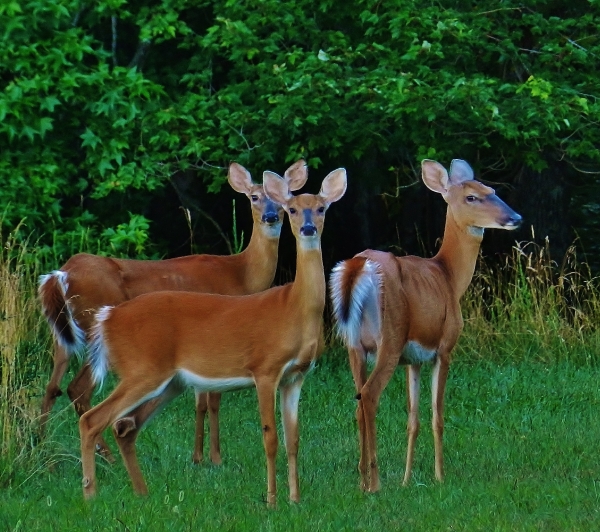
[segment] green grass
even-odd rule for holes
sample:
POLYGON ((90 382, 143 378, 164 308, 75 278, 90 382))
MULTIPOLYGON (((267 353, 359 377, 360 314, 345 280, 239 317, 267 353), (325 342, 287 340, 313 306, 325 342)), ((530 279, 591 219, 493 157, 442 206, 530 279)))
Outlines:
POLYGON ((98 459, 98 497, 90 503, 83 502, 76 417, 64 396, 56 403, 48 441, 38 449, 38 459, 13 475, 10 486, 0 491, 0 530, 373 530, 591 530, 600 528, 600 464, 598 458, 600 396, 596 367, 566 361, 549 365, 524 359, 516 363, 456 362, 451 368, 447 391, 445 444, 446 482, 440 485, 434 481, 428 369, 423 372, 421 423, 412 485, 402 488, 406 441, 404 374, 399 370, 383 394, 378 415, 379 457, 382 491, 372 496, 359 491, 357 466, 358 456, 353 383, 345 361, 332 361, 331 353, 306 381, 300 403, 301 443, 299 456, 301 504, 288 503, 287 464, 281 441, 278 456, 278 508, 269 510, 264 503, 266 487, 265 465, 255 391, 250 390, 224 395, 221 414, 223 466, 193 465, 191 461, 193 430, 193 400, 191 392, 179 398, 149 424, 138 440, 138 456, 151 493, 146 499, 134 496, 120 457, 112 467, 98 459))
POLYGON ((81 466, 76 416, 65 395, 59 398, 53 412, 46 440, 38 441, 35 433, 44 387, 50 374, 49 335, 35 299, 37 268, 21 258, 26 251, 6 241, 0 249, 0 530, 128 530, 260 530, 359 531, 412 530, 533 530, 600 530, 600 464, 597 449, 600 440, 598 366, 600 347, 600 294, 598 282, 570 251, 560 266, 550 259, 547 248, 526 244, 516 246, 503 264, 488 267, 482 261, 462 304, 466 327, 457 347, 446 392, 445 484, 434 482, 429 386, 430 368, 423 371, 421 425, 411 485, 402 489, 406 443, 406 423, 404 379, 401 368, 384 392, 377 417, 382 491, 372 496, 359 491, 354 389, 345 354, 340 350, 329 351, 304 386, 300 406, 300 504, 288 503, 287 466, 282 443, 278 455, 278 508, 265 507, 266 469, 255 390, 225 394, 221 412, 223 466, 192 465, 194 409, 191 392, 177 399, 147 427, 138 440, 138 455, 151 494, 145 498, 135 497, 120 457, 112 467, 98 458, 98 498, 87 504, 81 494, 81 466))

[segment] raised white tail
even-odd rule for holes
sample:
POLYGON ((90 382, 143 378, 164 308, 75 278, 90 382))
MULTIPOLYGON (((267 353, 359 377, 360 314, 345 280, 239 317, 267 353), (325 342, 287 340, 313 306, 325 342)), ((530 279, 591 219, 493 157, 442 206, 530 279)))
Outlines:
POLYGON ((51 326, 53 335, 57 343, 69 357, 76 353, 81 359, 84 353, 86 338, 85 331, 79 326, 72 313, 67 298, 68 285, 67 272, 58 269, 48 274, 40 276, 38 292, 40 299, 47 302, 42 309, 46 318, 51 326))
POLYGON ((334 316, 338 334, 347 345, 354 346, 358 343, 361 333, 361 329, 365 328, 367 333, 373 335, 379 334, 381 326, 380 303, 380 293, 382 282, 382 276, 377 263, 361 257, 357 257, 350 260, 338 263, 333 269, 330 278, 330 290, 334 316))

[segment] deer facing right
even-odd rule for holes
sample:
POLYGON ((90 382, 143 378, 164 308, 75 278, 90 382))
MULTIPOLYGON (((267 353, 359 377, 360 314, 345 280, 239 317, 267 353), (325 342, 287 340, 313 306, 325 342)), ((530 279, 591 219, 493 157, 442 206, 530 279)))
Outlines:
POLYGON ((474 179, 473 170, 465 161, 454 159, 449 174, 441 164, 427 159, 422 162, 422 178, 427 187, 441 195, 448 205, 443 243, 438 253, 430 259, 412 256, 399 257, 379 251, 367 250, 337 265, 332 272, 330 287, 337 329, 347 347, 358 400, 356 414, 359 430, 361 489, 372 492, 380 490, 377 456, 375 416, 381 395, 398 365, 407 365, 408 443, 404 481, 406 486, 411 475, 415 443, 419 430, 418 416, 420 369, 423 363, 432 362, 432 421, 435 449, 435 476, 438 481, 443 481, 443 454, 442 447, 444 392, 452 353, 463 327, 460 300, 471 281, 485 228, 515 229, 520 225, 521 217, 497 197, 493 189, 474 179), (377 357, 373 369, 367 379, 366 361, 369 353, 377 357))
POLYGON ((81 416, 80 427, 84 497, 91 498, 96 492, 94 444, 104 429, 111 425, 122 456, 136 492, 144 495, 148 491, 136 458, 135 441, 141 427, 154 411, 190 386, 201 392, 223 391, 255 386, 257 390, 263 440, 267 461, 267 503, 275 504, 275 459, 278 443, 274 413, 276 389, 280 391, 291 501, 299 501, 297 465, 298 438, 298 404, 303 380, 322 350, 323 320, 326 292, 320 240, 327 208, 342 197, 346 189, 346 171, 338 168, 324 179, 319 195, 291 195, 288 183, 274 173, 265 172, 263 185, 266 194, 287 211, 296 241, 297 257, 295 282, 250 295, 236 296, 167 291, 145 294, 115 307, 104 307, 98 312, 92 332, 92 347, 89 361, 95 383, 101 383, 110 366, 119 377, 119 384, 107 399, 81 416))

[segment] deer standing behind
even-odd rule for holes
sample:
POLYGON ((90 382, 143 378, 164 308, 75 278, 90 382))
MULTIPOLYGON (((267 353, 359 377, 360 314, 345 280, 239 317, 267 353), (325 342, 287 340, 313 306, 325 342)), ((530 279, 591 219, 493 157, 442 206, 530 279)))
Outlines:
MULTIPOLYGON (((47 386, 41 409, 41 427, 43 432, 50 411, 61 391, 60 384, 68 367, 71 356, 84 350, 95 312, 102 306, 119 304, 142 294, 162 290, 175 290, 232 295, 244 295, 263 291, 272 286, 277 267, 279 239, 283 220, 283 209, 265 195, 262 185, 254 183, 249 172, 239 164, 233 163, 229 167, 228 180, 233 189, 247 196, 251 204, 253 228, 249 244, 243 252, 229 256, 194 255, 160 261, 117 259, 82 253, 72 256, 62 268, 40 278, 39 295, 43 312, 50 325, 54 339, 54 364, 51 378, 47 386)), ((202 460, 205 415, 209 405, 210 431, 210 457, 213 463, 221 463, 218 427, 218 413, 220 394, 216 393, 196 395, 196 432, 193 459, 195 463, 202 460)), ((68 386, 67 392, 79 416, 91 408, 91 398, 94 388, 88 363, 84 364, 68 386)), ((297 190, 305 184, 307 177, 306 163, 300 159, 286 170, 284 177, 291 190, 297 190)), ((101 437, 98 442, 98 451, 112 461, 112 455, 101 437)))
POLYGON ((299 501, 297 465, 298 437, 298 404, 303 380, 322 350, 323 323, 326 289, 321 250, 321 238, 326 208, 342 197, 346 188, 346 171, 339 169, 330 173, 323 181, 319 195, 304 194, 293 197, 285 180, 270 172, 264 172, 264 189, 268 196, 286 210, 296 242, 297 258, 295 280, 291 283, 248 296, 229 296, 182 292, 156 292, 143 295, 115 307, 104 307, 98 312, 93 330, 90 363, 95 382, 101 383, 110 365, 119 377, 119 384, 107 399, 80 417, 80 426, 84 497, 89 498, 96 494, 94 443, 105 428, 111 426, 135 491, 140 494, 148 493, 136 456, 135 441, 142 425, 153 413, 190 385, 198 391, 223 391, 256 386, 263 439, 267 462, 267 502, 272 505, 276 499, 275 463, 278 441, 275 420, 275 395, 278 388, 288 462, 288 476, 291 501, 299 501))
POLYGON ((485 228, 516 229, 522 218, 497 197, 493 189, 473 179, 473 170, 465 161, 454 159, 449 174, 441 164, 427 159, 422 162, 422 178, 427 187, 442 195, 448 205, 443 243, 438 253, 430 260, 413 256, 397 257, 389 253, 367 250, 335 266, 331 274, 330 289, 337 330, 347 347, 358 400, 356 414, 359 431, 361 489, 372 492, 380 490, 376 448, 376 413, 381 394, 399 364, 407 365, 408 442, 405 473, 403 483, 407 484, 411 476, 414 448, 419 429, 418 415, 420 368, 423 363, 432 362, 432 421, 435 449, 435 475, 438 482, 443 480, 443 451, 442 447, 444 392, 452 351, 463 329, 460 300, 471 281, 485 228), (367 379, 366 363, 368 354, 376 355, 375 364, 367 379))

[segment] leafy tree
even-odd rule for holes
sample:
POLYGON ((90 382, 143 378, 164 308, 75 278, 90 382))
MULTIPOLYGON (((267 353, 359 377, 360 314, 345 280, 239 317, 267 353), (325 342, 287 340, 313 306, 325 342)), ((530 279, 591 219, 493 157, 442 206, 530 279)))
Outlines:
MULTIPOLYGON (((106 253, 150 255, 154 252, 144 226, 170 194, 192 211, 193 225, 207 227, 207 216, 229 221, 206 196, 220 191, 229 161, 236 160, 253 170, 280 169, 299 157, 306 158, 311 168, 347 166, 351 188, 345 214, 338 208, 336 223, 351 223, 358 231, 337 230, 336 254, 341 257, 368 246, 386 247, 400 239, 405 249, 415 248, 414 226, 426 228, 423 235, 431 247, 439 231, 440 204, 422 208, 431 201, 417 184, 419 163, 424 156, 446 162, 457 157, 469 160, 485 180, 512 184, 511 202, 543 232, 554 231, 563 245, 572 238, 570 226, 575 225, 591 258, 596 256, 598 196, 599 146, 599 4, 598 0, 505 2, 359 0, 355 2, 264 0, 101 0, 93 3, 74 0, 5 1, 0 7, 0 171, 0 204, 4 206, 3 226, 12 228, 24 217, 27 229, 42 242, 41 253, 56 252, 65 258, 84 234, 106 253)), ((162 215, 169 225, 184 222, 177 207, 162 215)))

